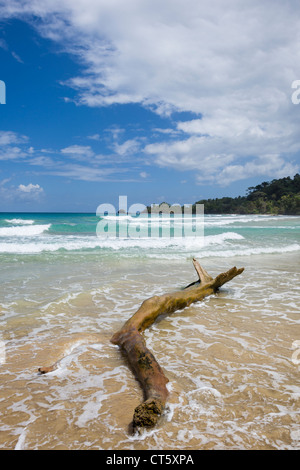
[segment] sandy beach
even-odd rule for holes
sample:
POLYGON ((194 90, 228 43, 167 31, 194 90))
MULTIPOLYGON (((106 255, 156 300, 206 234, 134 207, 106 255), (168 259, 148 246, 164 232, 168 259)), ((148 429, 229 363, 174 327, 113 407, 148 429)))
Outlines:
MULTIPOLYGON (((299 252, 272 253, 219 256, 196 253, 210 274, 217 275, 233 266, 245 267, 245 272, 223 287, 219 293, 170 316, 162 316, 145 334, 146 343, 159 362, 169 380, 169 398, 166 411, 155 428, 131 435, 128 429, 134 409, 142 400, 142 392, 119 349, 110 343, 110 338, 137 309, 143 300, 153 295, 176 290, 195 280, 191 253, 172 258, 165 248, 160 252, 135 252, 130 255, 128 251, 61 251, 56 253, 2 254, 1 339, 4 346, 0 368, 0 448, 5 449, 88 449, 118 450, 175 449, 299 449, 299 403, 300 397, 298 343, 300 337, 299 320, 299 252), (45 375, 38 374, 38 367, 51 364, 59 360, 58 369, 45 375)), ((231 240, 230 251, 236 250, 240 240, 231 240)), ((235 227, 234 233, 243 233, 235 227)))

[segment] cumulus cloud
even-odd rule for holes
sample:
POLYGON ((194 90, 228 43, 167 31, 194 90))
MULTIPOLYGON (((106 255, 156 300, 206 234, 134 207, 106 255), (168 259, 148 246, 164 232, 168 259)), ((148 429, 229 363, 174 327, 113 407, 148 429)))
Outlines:
MULTIPOLYGON (((151 143, 145 147, 145 152, 154 164, 185 170, 196 170, 198 181, 220 181, 222 173, 224 182, 239 178, 262 174, 272 176, 286 172, 295 172, 298 167, 295 161, 299 151, 299 110, 291 101, 291 83, 300 77, 300 22, 298 1, 228 0, 225 7, 224 0, 163 0, 110 0, 44 0, 12 0, 1 9, 2 17, 20 17, 33 22, 41 34, 57 42, 69 53, 74 55, 82 64, 82 74, 70 79, 66 84, 77 91, 77 103, 89 106, 108 106, 115 104, 137 103, 161 115, 170 116, 175 111, 188 111, 198 114, 198 119, 175 123, 176 141, 170 141, 171 132, 163 134, 160 143, 151 143)), ((130 148, 124 144, 116 148, 119 154, 130 148)))
POLYGON ((31 183, 26 186, 27 185, 20 184, 18 188, 21 192, 28 193, 39 193, 43 191, 43 189, 37 184, 35 184, 35 185, 31 183))
POLYGON ((18 194, 22 199, 35 200, 39 198, 44 192, 43 188, 38 184, 33 184, 31 183, 27 185, 21 184, 18 187, 18 194))
POLYGON ((34 184, 30 183, 26 185, 25 184, 21 184, 17 187, 12 184, 8 185, 9 182, 11 182, 11 178, 0 181, 0 195, 3 200, 10 202, 14 201, 27 203, 32 202, 40 202, 44 194, 44 189, 38 184, 34 184))
POLYGON ((156 164, 162 167, 170 167, 180 171, 191 170, 198 172, 196 179, 198 183, 216 183, 226 185, 238 180, 260 175, 272 178, 294 175, 299 169, 296 154, 300 149, 300 144, 296 138, 297 133, 296 124, 292 123, 286 127, 279 122, 270 124, 262 121, 251 122, 247 117, 221 116, 217 114, 212 118, 192 120, 187 122, 179 122, 176 128, 182 132, 181 137, 175 140, 146 145, 144 150, 147 155, 152 156, 156 164))

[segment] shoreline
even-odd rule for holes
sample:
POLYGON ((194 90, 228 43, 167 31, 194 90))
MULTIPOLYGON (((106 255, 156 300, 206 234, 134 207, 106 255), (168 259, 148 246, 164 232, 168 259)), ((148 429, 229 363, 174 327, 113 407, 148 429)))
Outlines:
MULTIPOLYGON (((291 244, 297 239, 298 224, 278 224, 274 226, 287 226, 283 231, 253 230, 253 222, 244 234, 244 238, 210 239, 220 244, 209 245, 208 257, 197 258, 195 246, 185 253, 178 247, 180 257, 174 258, 174 249, 156 248, 152 254, 144 249, 105 251, 60 251, 43 253, 2 255, 0 314, 0 340, 5 344, 5 363, 0 364, 0 392, 3 399, 0 403, 0 448, 49 450, 68 449, 138 450, 165 449, 183 450, 196 449, 298 449, 300 444, 298 411, 300 403, 299 366, 294 361, 299 323, 299 251, 283 253, 247 255, 241 250, 239 256, 212 257, 213 250, 233 250, 241 243, 254 248, 261 245, 263 235, 267 243, 280 245, 287 235, 291 244), (178 290, 196 279, 191 256, 195 256, 212 276, 236 266, 245 268, 244 272, 212 297, 160 319, 145 333, 146 344, 157 359, 169 381, 168 409, 156 429, 134 436, 127 433, 133 409, 141 403, 143 394, 118 348, 110 343, 111 337, 148 297, 178 290), (64 354, 57 370, 44 376, 38 375, 38 368, 55 362, 64 354)), ((49 236, 45 232, 33 239, 35 244, 49 236)), ((218 231, 225 232, 242 230, 223 226, 218 231)), ((22 242, 31 243, 31 237, 22 242)))

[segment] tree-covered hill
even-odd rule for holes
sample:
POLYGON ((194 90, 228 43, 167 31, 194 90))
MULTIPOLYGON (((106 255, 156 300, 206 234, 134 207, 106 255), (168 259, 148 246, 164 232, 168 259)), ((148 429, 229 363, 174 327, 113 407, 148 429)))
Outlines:
POLYGON ((195 204, 204 204, 205 214, 222 214, 226 213, 247 214, 253 213, 262 214, 271 214, 300 215, 300 175, 296 174, 293 178, 287 177, 279 179, 275 179, 270 182, 264 182, 254 187, 249 187, 246 196, 240 196, 235 198, 227 197, 197 201, 195 204))

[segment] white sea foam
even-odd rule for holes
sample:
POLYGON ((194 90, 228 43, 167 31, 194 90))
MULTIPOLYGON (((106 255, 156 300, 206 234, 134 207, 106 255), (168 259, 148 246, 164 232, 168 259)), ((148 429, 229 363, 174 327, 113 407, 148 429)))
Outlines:
POLYGON ((212 235, 204 237, 204 244, 206 245, 217 244, 221 244, 226 240, 241 240, 245 238, 241 235, 235 232, 225 232, 225 233, 214 235, 212 235))
POLYGON ((42 233, 48 230, 51 226, 51 224, 46 224, 48 225, 31 225, 8 227, 1 227, 0 230, 0 237, 24 237, 40 235, 42 233))
MULTIPOLYGON (((63 249, 69 251, 100 248, 105 249, 118 250, 134 248, 149 249, 160 249, 175 247, 183 250, 198 249, 212 245, 218 245, 223 244, 227 240, 244 240, 243 236, 234 232, 227 232, 220 234, 203 237, 171 238, 162 237, 162 238, 155 237, 145 238, 118 238, 110 237, 104 238, 85 236, 87 237, 73 236, 55 236, 43 238, 43 241, 37 240, 25 244, 21 242, 6 242, 0 243, 0 252, 5 253, 29 253, 54 252, 63 249)), ((33 226, 26 229, 31 229, 38 227, 36 234, 38 235, 48 228, 49 226, 33 226)), ((32 230, 32 236, 35 232, 32 230)))
POLYGON ((262 254, 278 254, 292 252, 300 250, 300 245, 295 243, 295 244, 288 245, 280 247, 276 246, 272 247, 268 247, 264 246, 264 247, 236 249, 230 249, 226 251, 213 251, 215 252, 207 251, 202 251, 198 256, 203 258, 212 256, 223 257, 246 256, 262 254))
POLYGON ((34 222, 34 220, 22 219, 6 219, 5 222, 15 225, 32 225, 34 222))
POLYGON ((21 433, 19 437, 15 447, 14 450, 24 450, 25 448, 25 444, 27 428, 25 428, 21 433))
POLYGON ((197 216, 189 214, 180 215, 176 214, 173 217, 168 214, 164 214, 160 216, 156 214, 149 215, 143 214, 136 216, 122 214, 120 215, 113 215, 105 216, 105 220, 109 222, 115 222, 122 224, 123 222, 133 224, 138 224, 142 225, 147 224, 155 225, 157 224, 183 223, 195 222, 196 218, 198 223, 202 223, 206 226, 224 226, 239 223, 246 224, 252 222, 262 222, 288 220, 294 220, 295 216, 281 216, 259 215, 238 215, 234 214, 230 215, 207 215, 202 219, 202 215, 197 215, 197 216))
MULTIPOLYGON (((173 238, 116 238, 110 237, 104 238, 100 238, 93 236, 87 236, 83 237, 77 236, 51 236, 53 237, 45 236, 42 241, 39 239, 24 243, 23 240, 19 242, 13 241, 7 241, 0 243, 0 253, 31 254, 45 252, 55 252, 59 250, 75 251, 101 249, 105 250, 122 251, 128 256, 131 253, 127 250, 136 250, 141 249, 148 257, 153 257, 165 255, 170 256, 169 250, 172 250, 172 256, 178 257, 191 252, 198 252, 197 256, 203 257, 220 256, 218 257, 245 256, 259 254, 284 253, 298 251, 300 250, 300 244, 296 243, 281 245, 268 246, 264 245, 253 246, 249 246, 243 236, 235 232, 226 232, 221 234, 207 236, 203 237, 173 238), (217 248, 222 244, 222 250, 217 248), (179 254, 175 253, 178 249, 179 254)), ((34 226, 26 228, 31 229, 38 227, 37 234, 43 233, 49 226, 34 226)))
POLYGON ((55 244, 31 243, 24 245, 20 244, 0 243, 0 253, 29 254, 36 254, 44 252, 55 252, 60 250, 73 251, 77 251, 99 249, 110 249, 114 251, 124 251, 125 256, 131 256, 127 249, 153 249, 152 251, 144 252, 144 255, 150 258, 157 258, 180 259, 190 253, 200 258, 208 258, 212 257, 227 258, 238 256, 247 256, 263 254, 280 254, 300 251, 300 244, 293 244, 280 247, 265 247, 249 248, 241 247, 237 249, 217 250, 203 250, 203 244, 192 243, 188 244, 180 245, 171 244, 167 245, 160 245, 157 241, 157 245, 141 244, 143 243, 129 245, 119 244, 98 243, 94 242, 86 243, 79 242, 71 244, 55 244), (178 252, 163 251, 163 247, 172 249, 172 247, 178 249, 178 252))

